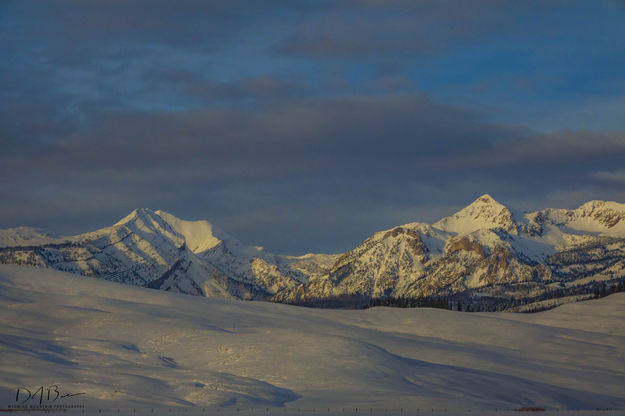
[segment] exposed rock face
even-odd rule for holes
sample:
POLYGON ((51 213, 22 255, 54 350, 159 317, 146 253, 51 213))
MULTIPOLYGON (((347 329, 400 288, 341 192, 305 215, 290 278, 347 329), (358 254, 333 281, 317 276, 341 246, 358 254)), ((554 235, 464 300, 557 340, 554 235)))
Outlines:
POLYGON ((397 227, 386 232, 378 233, 364 242, 359 246, 341 256, 328 272, 327 278, 331 283, 332 293, 312 293, 320 297, 333 294, 355 293, 376 296, 389 296, 398 288, 406 286, 409 282, 406 277, 419 276, 423 271, 423 264, 429 260, 429 250, 416 229, 405 227, 397 227))
POLYGON ((467 237, 465 236, 459 239, 450 240, 447 245, 446 250, 449 254, 461 250, 470 251, 476 253, 479 257, 484 258, 486 255, 486 249, 482 244, 477 241, 472 241, 467 237))
POLYGON ((509 296, 528 287, 539 288, 585 285, 594 280, 607 281, 625 278, 625 204, 592 200, 574 210, 550 209, 518 215, 488 195, 484 195, 462 210, 433 224, 411 223, 376 233, 355 248, 341 255, 277 256, 257 247, 246 246, 206 221, 184 221, 161 211, 137 210, 113 226, 78 236, 62 238, 25 228, 0 231, 0 263, 26 264, 57 269, 142 286, 203 296, 261 299, 295 303, 346 296, 379 297, 421 297, 435 294, 450 295, 466 291, 488 296, 504 293, 509 296))

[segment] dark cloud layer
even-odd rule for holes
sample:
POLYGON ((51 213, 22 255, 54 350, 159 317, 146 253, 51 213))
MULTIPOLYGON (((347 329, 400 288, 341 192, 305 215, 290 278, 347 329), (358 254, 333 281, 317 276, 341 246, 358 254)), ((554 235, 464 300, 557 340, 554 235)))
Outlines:
MULTIPOLYGON (((400 96, 354 97, 292 101, 253 111, 244 109, 218 109, 172 113, 110 114, 88 129, 24 152, 5 153, 0 158, 1 174, 14 180, 0 189, 5 199, 27 188, 29 197, 15 204, 34 204, 35 200, 54 208, 47 211, 53 221, 63 216, 92 218, 93 212, 121 214, 137 205, 163 208, 195 218, 209 217, 259 245, 270 227, 276 251, 287 251, 300 238, 321 243, 301 245, 304 249, 339 250, 378 228, 419 219, 435 220, 439 214, 431 207, 434 194, 455 193, 455 201, 469 201, 482 192, 500 191, 504 198, 519 194, 541 194, 563 190, 568 180, 587 185, 607 175, 589 176, 589 172, 610 167, 616 169, 625 159, 625 136, 621 133, 565 132, 537 134, 525 129, 493 124, 471 111, 440 104, 425 97, 400 96), (433 210, 423 218, 416 207, 433 210)), ((4 218, 23 218, 24 212, 6 203, 1 213, 4 218)))
MULTIPOLYGON (((376 1, 180 1, 92 1, 64 0, 56 2, 25 0, 4 3, 0 11, 0 46, 5 58, 0 64, 0 226, 35 225, 70 233, 108 225, 138 206, 164 209, 184 218, 208 218, 244 241, 287 253, 346 250, 376 230, 415 220, 435 221, 486 192, 523 209, 536 209, 546 204, 571 206, 591 198, 625 200, 622 162, 625 158, 625 132, 618 130, 565 129, 539 130, 530 124, 497 121, 497 107, 509 105, 502 99, 490 105, 470 105, 437 94, 438 87, 460 82, 453 76, 491 71, 500 79, 518 79, 511 88, 524 88, 526 77, 515 72, 515 62, 492 60, 490 47, 503 39, 511 43, 505 52, 521 49, 536 36, 553 38, 572 31, 565 1, 376 1), (461 67, 450 73, 446 66, 469 48, 486 56, 474 69, 461 67), (432 65, 429 85, 419 71, 432 65), (543 28, 553 20, 552 32, 543 28)), ((622 73, 605 66, 603 72, 612 86, 608 102, 618 104, 622 73)), ((538 104, 543 83, 532 86, 538 104)), ((596 52, 591 68, 602 70, 596 52)), ((580 11, 590 2, 574 2, 580 11)), ((601 3, 609 12, 615 2, 601 3)))

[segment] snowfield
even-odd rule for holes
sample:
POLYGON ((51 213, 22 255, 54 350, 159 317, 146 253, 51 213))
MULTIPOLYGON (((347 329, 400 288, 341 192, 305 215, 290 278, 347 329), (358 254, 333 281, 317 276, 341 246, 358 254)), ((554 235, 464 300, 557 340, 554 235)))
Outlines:
MULTIPOLYGON (((625 294, 616 294, 603 299, 565 305, 550 311, 534 314, 490 313, 462 313, 445 310, 374 308, 360 311, 311 309, 272 303, 197 297, 130 286, 51 270, 22 266, 0 265, 0 408, 16 405, 16 387, 29 388, 34 396, 23 405, 51 404, 46 389, 53 384, 63 394, 85 394, 57 399, 54 403, 81 404, 87 413, 99 408, 151 408, 180 407, 226 413, 259 408, 257 414, 301 413, 297 409, 325 413, 338 409, 367 414, 385 414, 384 409, 409 414, 419 411, 481 414, 523 407, 569 410, 625 409, 625 294), (44 385, 43 399, 34 390, 44 385)), ((22 389, 19 402, 28 397, 22 389)), ((619 410, 600 414, 622 414, 619 410)))

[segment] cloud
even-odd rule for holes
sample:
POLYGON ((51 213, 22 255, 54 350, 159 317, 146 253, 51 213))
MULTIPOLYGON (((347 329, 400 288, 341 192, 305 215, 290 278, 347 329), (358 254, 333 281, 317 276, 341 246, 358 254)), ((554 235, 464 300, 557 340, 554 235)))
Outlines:
POLYGON ((530 1, 525 2, 484 0, 468 2, 459 0, 386 1, 364 0, 353 2, 334 2, 321 13, 309 14, 292 33, 275 46, 274 51, 279 54, 303 56, 316 59, 333 59, 394 57, 401 60, 410 57, 432 54, 444 50, 467 44, 491 34, 521 30, 520 16, 542 14, 562 6, 565 2, 555 1, 550 2, 530 1))
MULTIPOLYGON (((31 151, 30 157, 35 163, 27 169, 31 172, 41 169, 58 169, 65 171, 88 169, 138 169, 156 166, 165 170, 169 160, 181 160, 187 166, 202 165, 204 169, 238 177, 308 173, 314 170, 340 172, 362 169, 363 164, 382 171, 400 170, 405 163, 426 163, 435 156, 458 156, 502 137, 517 135, 517 129, 491 125, 480 120, 480 115, 472 111, 438 103, 424 96, 348 96, 340 98, 297 99, 273 104, 252 110, 244 108, 212 108, 182 112, 151 112, 111 113, 89 126, 88 130, 67 135, 31 151)), ((20 168, 6 159, 3 170, 20 168)))
MULTIPOLYGON (((161 208, 185 218, 209 218, 244 241, 286 253, 347 250, 374 230, 416 220, 434 221, 487 191, 500 199, 539 208, 554 194, 557 201, 576 201, 583 195, 603 199, 616 194, 615 179, 625 157, 623 132, 564 130, 539 133, 527 126, 492 121, 507 98, 502 96, 481 111, 453 99, 458 76, 477 81, 501 73, 501 79, 487 89, 494 93, 529 75, 506 60, 510 55, 492 55, 492 42, 499 42, 507 52, 523 45, 508 38, 551 36, 550 12, 561 10, 559 1, 376 1, 191 1, 139 0, 134 2, 61 0, 53 3, 24 0, 3 2, 0 19, 0 120, 0 226, 35 225, 70 233, 112 223, 138 206, 161 208), (446 53, 457 57, 451 70, 429 59, 446 53), (544 27, 534 33, 531 26, 542 19, 544 27), (451 93, 436 94, 443 83, 451 93), (484 49, 467 50, 482 41, 484 49), (463 58, 480 51, 470 63, 463 58), (419 64, 418 71, 404 67, 419 64)), ((549 94, 541 77, 532 90, 535 104, 549 94)))
MULTIPOLYGON (((107 1, 96 0, 87 2, 76 0, 61 0, 53 4, 31 0, 8 1, 6 15, 29 16, 28 20, 20 20, 17 28, 27 27, 34 30, 29 36, 39 36, 47 34, 54 29, 59 31, 47 40, 69 39, 65 58, 79 58, 71 48, 78 45, 86 46, 94 39, 101 40, 107 45, 125 46, 119 40, 129 45, 146 42, 165 45, 200 45, 204 47, 214 47, 234 36, 245 34, 245 30, 253 28, 248 24, 277 11, 304 10, 312 7, 303 2, 293 2, 285 0, 269 0, 262 3, 239 0, 220 1, 182 0, 174 4, 165 0, 136 0, 131 3, 119 0, 107 1), (240 26, 246 22, 249 26, 240 26)), ((92 50, 90 56, 99 52, 92 50)))
POLYGON ((542 166, 555 168, 564 165, 576 166, 582 169, 586 167, 588 161, 608 163, 613 163, 625 159, 625 132, 584 131, 560 130, 555 132, 545 133, 536 133, 528 132, 510 140, 501 140, 494 142, 492 148, 485 151, 479 151, 464 158, 464 163, 473 166, 478 163, 495 168, 521 166, 527 167, 534 166, 542 166))
POLYGON ((625 185, 625 170, 615 170, 613 171, 600 171, 594 172, 589 175, 591 179, 601 182, 618 185, 625 185))
POLYGON ((294 79, 272 75, 261 75, 244 78, 234 81, 219 81, 211 78, 205 73, 182 68, 168 67, 161 67, 147 69, 142 75, 146 88, 142 93, 146 95, 150 95, 149 89, 155 85, 161 85, 160 94, 166 95, 170 101, 173 97, 187 107, 195 107, 242 104, 263 101, 272 101, 310 95, 312 91, 308 86, 294 79))
POLYGON ((569 180, 576 182, 571 188, 591 187, 596 180, 588 175, 607 166, 619 166, 625 152, 623 136, 616 133, 578 132, 535 133, 528 129, 491 123, 480 112, 441 103, 423 94, 377 95, 285 99, 251 108, 237 106, 173 112, 155 111, 131 111, 102 113, 85 127, 35 145, 15 137, 24 148, 0 154, 0 174, 7 179, 0 188, 0 198, 12 202, 1 211, 7 226, 32 217, 34 205, 48 208, 38 227, 65 221, 68 216, 75 218, 74 228, 96 217, 104 224, 141 205, 168 210, 185 218, 209 218, 242 239, 280 252, 307 251, 341 251, 378 229, 416 220, 435 220, 486 191, 504 200, 519 195, 542 195, 567 188, 569 180), (441 197, 448 208, 441 210, 441 197))

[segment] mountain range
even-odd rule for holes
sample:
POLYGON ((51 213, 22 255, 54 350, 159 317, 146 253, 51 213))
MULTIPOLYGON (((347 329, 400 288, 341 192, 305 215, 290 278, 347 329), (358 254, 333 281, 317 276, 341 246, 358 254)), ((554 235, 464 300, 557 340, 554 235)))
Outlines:
POLYGON ((28 227, 0 230, 0 263, 46 267, 123 283, 201 296, 264 300, 300 304, 323 305, 324 300, 444 297, 499 309, 519 304, 518 299, 533 300, 591 292, 599 286, 625 280, 625 204, 603 201, 590 201, 573 210, 549 208, 529 213, 520 213, 496 201, 489 195, 483 195, 461 210, 432 224, 416 222, 377 232, 353 249, 343 254, 310 254, 303 256, 274 255, 259 247, 245 245, 208 221, 185 221, 161 210, 137 209, 112 226, 80 235, 63 237, 28 227))

